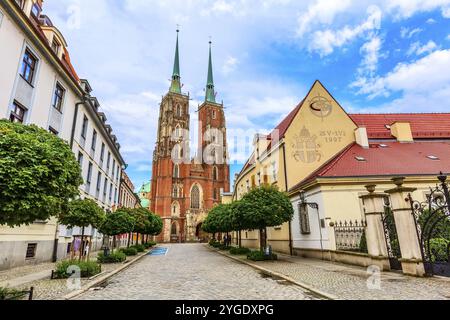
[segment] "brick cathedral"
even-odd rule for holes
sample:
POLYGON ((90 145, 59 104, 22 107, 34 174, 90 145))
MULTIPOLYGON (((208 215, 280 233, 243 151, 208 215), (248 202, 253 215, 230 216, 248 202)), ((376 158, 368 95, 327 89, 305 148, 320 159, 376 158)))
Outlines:
POLYGON ((223 104, 216 103, 216 95, 214 87, 212 64, 211 43, 209 49, 209 59, 205 100, 198 108, 199 137, 198 148, 195 156, 191 158, 189 138, 190 122, 189 105, 190 97, 181 91, 178 31, 177 36, 174 66, 171 85, 168 93, 163 97, 160 108, 157 139, 153 157, 151 189, 151 210, 161 217, 164 222, 163 231, 157 240, 163 242, 186 242, 202 240, 206 237, 201 230, 201 226, 209 211, 212 207, 220 202, 221 192, 229 192, 230 187, 227 144, 226 137, 226 125, 223 104))

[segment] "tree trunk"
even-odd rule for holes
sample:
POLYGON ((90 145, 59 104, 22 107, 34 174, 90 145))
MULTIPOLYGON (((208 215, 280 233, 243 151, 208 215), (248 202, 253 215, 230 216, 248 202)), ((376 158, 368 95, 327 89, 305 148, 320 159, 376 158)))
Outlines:
POLYGON ((116 235, 114 235, 113 238, 113 248, 112 253, 114 253, 114 249, 116 248, 116 235))
POLYGON ((239 230, 238 235, 238 242, 239 248, 242 248, 242 239, 241 230, 239 230))
POLYGON ((131 231, 128 235, 127 248, 131 247, 130 246, 130 242, 132 237, 132 233, 131 231))
POLYGON ((82 229, 81 242, 80 249, 80 253, 79 260, 80 262, 84 254, 84 246, 85 248, 84 241, 84 233, 85 229, 83 226, 82 229))
POLYGON ((265 228, 261 228, 260 231, 260 250, 263 251, 264 251, 264 250, 266 246, 266 232, 265 228))

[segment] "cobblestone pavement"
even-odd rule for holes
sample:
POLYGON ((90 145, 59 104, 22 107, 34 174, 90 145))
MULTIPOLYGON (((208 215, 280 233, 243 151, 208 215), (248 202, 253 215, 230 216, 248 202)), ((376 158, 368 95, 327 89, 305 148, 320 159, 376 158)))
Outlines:
MULTIPOLYGON (((308 259, 281 255, 279 261, 275 262, 256 262, 255 264, 266 269, 279 273, 326 293, 336 296, 340 299, 359 300, 445 300, 450 299, 450 278, 419 278, 407 276, 396 272, 382 272, 380 275, 379 287, 376 286, 377 282, 377 278, 365 268, 330 262, 313 259, 308 259)), ((243 261, 246 258, 240 257, 243 261)))
POLYGON ((92 290, 78 297, 78 299, 91 300, 106 300, 110 299, 125 300, 175 300, 179 299, 186 300, 211 300, 215 299, 234 300, 295 300, 318 299, 314 295, 303 289, 280 279, 267 278, 254 269, 250 267, 216 254, 201 244, 185 244, 181 245, 162 245, 170 249, 165 256, 147 256, 129 268, 108 280, 103 289, 99 290, 92 290))

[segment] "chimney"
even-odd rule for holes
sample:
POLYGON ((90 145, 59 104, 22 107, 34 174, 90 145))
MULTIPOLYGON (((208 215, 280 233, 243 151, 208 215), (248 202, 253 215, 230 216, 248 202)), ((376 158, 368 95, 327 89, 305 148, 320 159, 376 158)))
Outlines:
POLYGON ((395 122, 395 123, 391 125, 391 134, 395 137, 396 137, 398 142, 403 143, 409 143, 414 142, 411 129, 410 123, 406 122, 395 122))
POLYGON ((366 149, 370 148, 369 147, 369 142, 367 133, 367 129, 365 127, 361 127, 356 129, 355 130, 355 139, 357 144, 366 149))

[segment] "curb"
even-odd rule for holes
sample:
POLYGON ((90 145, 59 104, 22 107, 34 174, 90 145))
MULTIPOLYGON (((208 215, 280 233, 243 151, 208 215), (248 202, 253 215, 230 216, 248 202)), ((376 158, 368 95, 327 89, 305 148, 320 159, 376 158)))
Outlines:
POLYGON ((64 296, 60 299, 58 300, 70 300, 86 292, 93 287, 94 287, 104 282, 110 278, 131 266, 133 264, 149 254, 152 250, 149 250, 133 260, 130 261, 119 268, 106 275, 102 276, 86 285, 84 288, 74 291, 64 296))
POLYGON ((331 294, 322 291, 302 282, 293 279, 283 274, 273 271, 252 263, 243 260, 233 256, 228 255, 224 253, 213 249, 208 246, 205 246, 210 250, 230 259, 231 259, 259 270, 272 276, 275 276, 281 278, 302 288, 312 292, 317 295, 328 300, 339 300, 339 298, 331 294))

